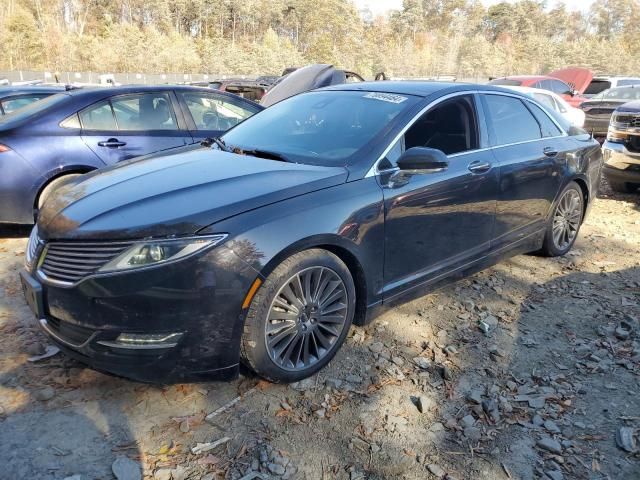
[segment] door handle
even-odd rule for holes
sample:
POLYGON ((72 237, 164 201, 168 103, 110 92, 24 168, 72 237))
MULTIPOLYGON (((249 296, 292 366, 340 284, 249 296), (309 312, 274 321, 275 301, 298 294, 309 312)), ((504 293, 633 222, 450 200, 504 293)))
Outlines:
POLYGON ((548 157, 554 157, 558 155, 558 151, 551 147, 545 147, 543 150, 544 155, 548 157))
POLYGON ((126 144, 126 142, 119 141, 119 140, 115 138, 111 138, 106 141, 102 141, 98 142, 98 146, 111 148, 115 148, 119 147, 127 145, 126 144))
POLYGON ((468 170, 475 174, 484 173, 491 169, 491 163, 483 161, 475 161, 471 162, 468 166, 468 170))

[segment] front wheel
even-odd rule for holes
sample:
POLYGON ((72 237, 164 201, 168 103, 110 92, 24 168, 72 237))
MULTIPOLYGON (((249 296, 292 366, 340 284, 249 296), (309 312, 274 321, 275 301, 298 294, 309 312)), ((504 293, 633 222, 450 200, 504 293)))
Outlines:
POLYGON ((336 255, 322 249, 310 249, 293 255, 281 263, 267 278, 254 297, 248 311, 241 343, 242 361, 263 378, 276 382, 294 382, 315 374, 331 360, 342 344, 349 330, 355 311, 355 286, 348 268, 336 255))
POLYGON ((576 182, 570 182, 561 194, 549 221, 546 229, 542 252, 544 255, 552 257, 565 255, 572 247, 577 237, 582 221, 584 214, 584 197, 581 189, 576 182))

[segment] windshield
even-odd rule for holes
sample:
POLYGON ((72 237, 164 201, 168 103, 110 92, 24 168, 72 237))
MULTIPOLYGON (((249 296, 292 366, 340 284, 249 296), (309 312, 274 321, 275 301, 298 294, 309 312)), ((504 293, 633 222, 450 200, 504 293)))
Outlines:
POLYGON ((65 94, 56 94, 34 102, 24 107, 7 114, 7 115, 0 117, 0 127, 5 127, 17 124, 30 117, 36 113, 62 102, 69 96, 65 94))
POLYGON ((593 99, 602 100, 622 100, 627 101, 636 100, 640 99, 640 87, 624 87, 620 88, 614 88, 606 90, 599 94, 593 97, 593 99))
POLYGON ((251 117, 222 136, 228 147, 249 151, 259 151, 275 153, 293 162, 320 165, 345 165, 350 163, 350 159, 372 142, 395 117, 417 103, 421 98, 416 96, 360 91, 318 91, 299 95, 278 103, 251 117))

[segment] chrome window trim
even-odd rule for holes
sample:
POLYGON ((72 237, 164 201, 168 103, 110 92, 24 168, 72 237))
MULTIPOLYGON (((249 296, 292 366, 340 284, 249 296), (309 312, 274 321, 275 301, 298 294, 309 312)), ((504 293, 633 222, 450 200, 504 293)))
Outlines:
MULTIPOLYGON (((384 169, 378 169, 379 164, 387 155, 396 143, 418 119, 430 109, 442 102, 458 96, 486 94, 511 97, 530 102, 540 108, 545 112, 545 109, 534 99, 523 95, 513 94, 510 92, 501 92, 481 89, 456 92, 442 96, 434 100, 420 110, 403 128, 389 144, 367 172, 364 178, 376 176, 382 173, 389 173, 399 169, 395 167, 384 169)), ((449 158, 454 158, 468 154, 481 152, 489 150, 540 141, 566 137, 569 135, 562 126, 552 116, 547 114, 547 116, 558 128, 562 133, 562 135, 551 137, 546 137, 507 144, 496 145, 452 154, 447 156, 449 158)))

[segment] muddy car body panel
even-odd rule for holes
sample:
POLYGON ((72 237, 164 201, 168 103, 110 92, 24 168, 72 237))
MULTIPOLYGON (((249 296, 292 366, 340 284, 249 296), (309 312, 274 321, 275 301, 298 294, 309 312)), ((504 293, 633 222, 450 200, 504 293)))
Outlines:
POLYGON ((222 136, 236 154, 205 147, 164 157, 121 164, 86 176, 59 189, 45 206, 30 239, 23 278, 25 294, 44 330, 66 351, 95 368, 144 381, 176 381, 192 378, 230 378, 238 372, 240 342, 253 295, 283 261, 309 249, 331 252, 348 265, 357 291, 355 323, 365 323, 396 302, 415 296, 514 254, 538 249, 558 197, 571 181, 578 182, 587 203, 595 194, 601 166, 600 146, 586 134, 549 115, 529 97, 493 87, 436 83, 380 82, 336 86, 302 94, 266 109, 222 136), (442 160, 434 171, 420 173, 393 163, 426 141, 442 160), (534 139, 515 141, 504 129, 513 111, 528 116, 534 139), (138 267, 139 252, 162 251, 187 244, 190 254, 138 267), (434 122, 447 128, 423 129, 434 122), (469 122, 457 122, 460 113, 469 122))
POLYGON ((640 187, 640 101, 634 101, 623 105, 617 108, 612 116, 607 138, 603 146, 603 153, 605 162, 603 173, 610 183, 615 182, 625 187, 626 190, 631 191, 640 187))

